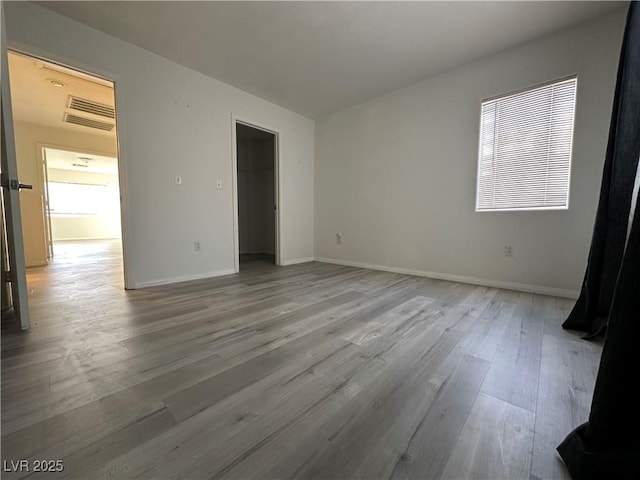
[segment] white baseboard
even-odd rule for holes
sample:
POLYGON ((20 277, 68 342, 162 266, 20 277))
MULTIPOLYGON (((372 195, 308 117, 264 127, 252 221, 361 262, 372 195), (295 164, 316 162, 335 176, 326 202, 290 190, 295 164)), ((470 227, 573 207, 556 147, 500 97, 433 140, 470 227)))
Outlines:
POLYGON ((578 298, 580 291, 555 288, 536 285, 526 284, 458 275, 400 268, 343 260, 320 257, 315 257, 315 261, 326 263, 370 269, 417 276, 475 285, 491 287, 545 295, 574 299, 578 298))
MULTIPOLYGON (((308 257, 284 261, 283 266, 306 263, 313 261, 389 272, 430 278, 475 285, 491 287, 552 296, 574 299, 578 298, 579 291, 505 281, 487 279, 443 273, 392 267, 381 265, 320 257, 308 257)), ((234 269, 228 269, 191 275, 186 275, 156 280, 134 283, 133 288, 135 289, 217 277, 236 273, 234 269)))
POLYGON ((25 264, 25 267, 28 268, 32 268, 46 266, 50 263, 49 262, 48 260, 39 260, 39 261, 28 263, 30 264, 25 264))
POLYGON ((171 284, 217 277, 236 273, 234 269, 226 269, 217 271, 188 275, 174 277, 163 279, 140 282, 135 282, 133 285, 133 289, 137 289, 141 288, 171 284))
POLYGON ((314 261, 314 257, 305 257, 307 258, 302 258, 290 260, 285 261, 281 262, 282 266, 286 266, 303 263, 306 263, 314 261))
POLYGON ((74 242, 85 241, 108 240, 121 240, 121 237, 72 237, 68 238, 54 238, 53 240, 54 244, 61 242, 74 242))

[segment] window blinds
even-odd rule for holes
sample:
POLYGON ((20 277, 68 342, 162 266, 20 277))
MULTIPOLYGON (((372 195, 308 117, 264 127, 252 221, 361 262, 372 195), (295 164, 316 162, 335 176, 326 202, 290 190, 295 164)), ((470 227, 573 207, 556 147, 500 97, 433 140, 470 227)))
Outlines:
POLYGON ((477 185, 476 211, 531 209, 553 209, 568 208, 569 181, 577 79, 571 78, 510 95, 482 102, 477 185))

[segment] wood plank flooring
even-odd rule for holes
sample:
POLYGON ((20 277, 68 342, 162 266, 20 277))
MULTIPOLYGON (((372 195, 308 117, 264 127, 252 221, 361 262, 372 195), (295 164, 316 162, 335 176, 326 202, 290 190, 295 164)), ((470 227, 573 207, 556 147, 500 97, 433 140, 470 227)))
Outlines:
POLYGON ((33 329, 21 333, 10 318, 2 322, 2 442, 3 478, 159 478, 292 479, 296 478, 429 479, 524 479, 569 478, 554 448, 571 429, 587 419, 601 348, 559 328, 572 305, 570 300, 320 263, 278 267, 260 260, 243 263, 241 273, 219 278, 124 292, 119 245, 113 241, 58 245, 55 263, 28 272, 33 329), (63 460, 64 471, 53 474, 6 470, 11 460, 63 460))

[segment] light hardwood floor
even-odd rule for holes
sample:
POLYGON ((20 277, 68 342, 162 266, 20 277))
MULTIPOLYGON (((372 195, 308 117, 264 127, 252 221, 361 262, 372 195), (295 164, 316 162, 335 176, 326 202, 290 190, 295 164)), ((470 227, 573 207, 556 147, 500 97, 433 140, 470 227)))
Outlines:
MULTIPOLYGON (((559 328, 574 302, 557 298, 319 263, 279 267, 259 261, 247 263, 239 275, 132 291, 123 291, 121 260, 116 243, 85 243, 77 255, 60 247, 53 265, 28 271, 33 329, 27 333, 16 331, 12 322, 2 322, 2 460, 63 459, 61 478, 224 478, 521 479, 568 478, 554 448, 571 429, 587 419, 601 348, 559 328)), ((39 477, 31 472, 3 472, 3 478, 39 477)))

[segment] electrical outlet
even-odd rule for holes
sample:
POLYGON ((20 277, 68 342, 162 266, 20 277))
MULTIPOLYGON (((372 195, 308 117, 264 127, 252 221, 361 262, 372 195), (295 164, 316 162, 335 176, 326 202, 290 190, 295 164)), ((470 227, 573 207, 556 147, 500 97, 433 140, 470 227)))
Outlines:
POLYGON ((509 257, 513 257, 514 253, 513 251, 513 247, 509 245, 506 245, 504 248, 504 255, 509 257))
POLYGON ((340 233, 336 233, 336 244, 338 245, 342 245, 342 234, 340 233))
POLYGON ((194 241, 193 247, 194 245, 194 251, 199 252, 197 251, 201 251, 201 245, 200 241, 194 241))

